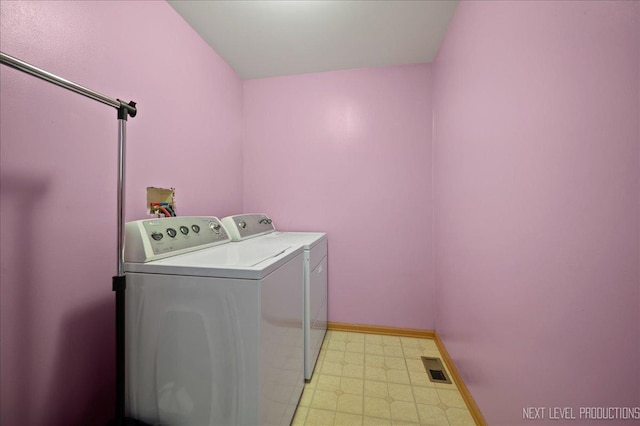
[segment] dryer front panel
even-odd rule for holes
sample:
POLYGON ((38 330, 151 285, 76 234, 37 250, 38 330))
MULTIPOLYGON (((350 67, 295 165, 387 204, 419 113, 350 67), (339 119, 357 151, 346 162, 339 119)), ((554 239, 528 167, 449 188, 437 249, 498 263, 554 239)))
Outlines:
POLYGON ((304 276, 303 254, 300 254, 264 279, 261 288, 261 353, 261 405, 264 409, 261 415, 261 425, 289 425, 293 418, 296 407, 302 393, 304 381, 303 372, 304 364, 303 293, 302 281, 304 276))

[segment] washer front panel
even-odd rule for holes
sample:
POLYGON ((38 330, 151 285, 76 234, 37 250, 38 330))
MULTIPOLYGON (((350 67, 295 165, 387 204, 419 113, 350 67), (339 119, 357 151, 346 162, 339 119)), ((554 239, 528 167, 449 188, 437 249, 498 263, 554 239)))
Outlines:
POLYGON ((299 253, 287 263, 278 262, 278 268, 264 279, 252 280, 162 274, 128 273, 126 306, 126 354, 127 414, 151 424, 202 426, 231 425, 242 426, 274 425, 289 426, 303 387, 303 343, 302 306, 303 290, 299 284, 303 271, 303 254, 299 253))

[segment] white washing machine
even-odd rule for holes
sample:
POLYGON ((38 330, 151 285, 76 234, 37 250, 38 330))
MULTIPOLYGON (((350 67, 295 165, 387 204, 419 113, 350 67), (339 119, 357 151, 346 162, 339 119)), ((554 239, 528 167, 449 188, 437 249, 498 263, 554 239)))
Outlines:
POLYGON ((304 273, 303 248, 286 243, 276 244, 259 240, 246 244, 232 244, 221 222, 215 217, 179 217, 137 221, 126 224, 125 268, 127 280, 126 313, 126 414, 151 424, 174 425, 290 425, 303 388, 303 290, 299 285, 304 273))
POLYGON ((260 240, 276 244, 299 246, 304 248, 304 266, 305 276, 303 284, 304 290, 304 375, 306 381, 310 381, 321 347, 327 328, 327 251, 328 241, 325 233, 305 232, 278 232, 270 218, 264 214, 243 214, 223 218, 222 222, 233 241, 253 241, 260 240))

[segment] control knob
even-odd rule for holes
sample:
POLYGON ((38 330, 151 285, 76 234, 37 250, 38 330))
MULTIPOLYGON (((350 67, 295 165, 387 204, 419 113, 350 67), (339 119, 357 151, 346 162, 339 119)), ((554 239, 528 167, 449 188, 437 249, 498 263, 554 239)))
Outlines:
POLYGON ((219 223, 212 221, 208 223, 210 224, 209 225, 210 229, 219 235, 221 226, 219 223))
POLYGON ((166 232, 170 237, 175 238, 177 234, 177 231, 175 229, 171 228, 167 228, 166 232))

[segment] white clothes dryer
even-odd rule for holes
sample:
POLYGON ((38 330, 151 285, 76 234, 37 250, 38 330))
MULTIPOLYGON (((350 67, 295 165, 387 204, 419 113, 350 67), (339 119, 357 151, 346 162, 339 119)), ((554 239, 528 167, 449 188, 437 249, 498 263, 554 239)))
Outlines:
POLYGON ((223 218, 222 222, 233 241, 253 241, 260 240, 277 245, 282 244, 286 245, 301 246, 304 250, 304 279, 303 283, 304 291, 304 379, 310 382, 327 329, 327 318, 328 242, 326 233, 312 232, 280 232, 276 230, 272 220, 266 214, 243 214, 223 218))
POLYGON ((228 235, 216 217, 179 217, 136 221, 126 224, 125 268, 127 279, 126 320, 126 407, 128 415, 151 424, 174 425, 290 425, 303 388, 303 291, 299 284, 304 273, 303 248, 286 243, 278 244, 257 240, 248 244, 230 244, 228 235))

